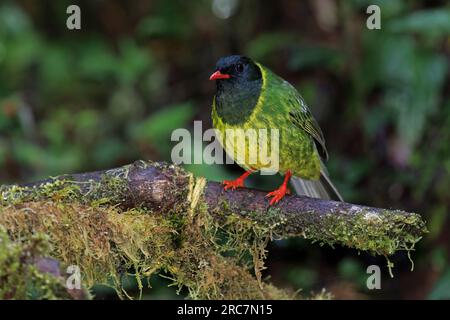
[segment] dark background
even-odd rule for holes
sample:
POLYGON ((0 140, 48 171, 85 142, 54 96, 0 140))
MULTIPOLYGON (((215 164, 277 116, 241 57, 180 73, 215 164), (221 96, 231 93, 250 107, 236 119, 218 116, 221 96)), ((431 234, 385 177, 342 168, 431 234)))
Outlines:
MULTIPOLYGON (((4 1, 0 2, 0 183, 29 181, 52 175, 109 168, 129 163, 137 159, 170 160, 170 134, 176 128, 191 128, 194 120, 203 120, 203 129, 211 128, 210 111, 215 85, 208 80, 218 57, 237 53, 247 55, 264 64, 293 84, 301 92, 324 131, 330 155, 328 166, 332 179, 347 201, 380 207, 397 208, 420 213, 426 220, 430 231, 412 254, 416 269, 412 273, 406 253, 399 253, 391 259, 395 266, 393 279, 389 278, 385 259, 348 249, 323 247, 301 239, 272 242, 269 246, 268 268, 265 272, 277 286, 302 289, 302 293, 320 292, 324 287, 338 299, 403 298, 450 298, 449 232, 450 178, 450 8, 446 1, 365 1, 361 0, 281 1, 230 0, 170 1, 4 1), (74 2, 81 7, 82 30, 72 31, 66 29, 66 7, 74 2), (382 290, 366 289, 366 267, 376 263, 382 267, 382 290), (370 3, 381 6, 381 30, 368 30, 366 8, 370 3)), ((236 178, 242 171, 235 165, 189 165, 186 169, 214 180, 236 178)), ((145 291, 145 298, 183 298, 163 278, 156 276, 151 280, 153 288, 145 291)), ((248 186, 269 190, 280 182, 280 177, 252 177, 248 186)), ((99 286, 95 291, 98 299, 115 296, 112 291, 99 286)), ((133 291, 132 281, 126 286, 133 291)))

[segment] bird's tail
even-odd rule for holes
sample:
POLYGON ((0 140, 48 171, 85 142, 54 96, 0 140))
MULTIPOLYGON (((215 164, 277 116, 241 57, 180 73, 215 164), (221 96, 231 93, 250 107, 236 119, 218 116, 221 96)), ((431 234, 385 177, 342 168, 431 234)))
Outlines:
POLYGON ((320 180, 308 180, 299 178, 295 176, 291 178, 291 182, 295 190, 298 195, 304 195, 309 197, 340 201, 344 201, 337 189, 333 184, 330 179, 325 167, 322 163, 321 170, 320 180))

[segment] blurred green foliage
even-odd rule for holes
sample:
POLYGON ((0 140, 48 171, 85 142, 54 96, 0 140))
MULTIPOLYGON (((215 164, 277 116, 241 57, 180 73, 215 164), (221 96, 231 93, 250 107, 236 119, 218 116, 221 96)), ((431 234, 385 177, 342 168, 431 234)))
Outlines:
MULTIPOLYGON (((323 286, 333 288, 334 297, 449 298, 450 165, 450 8, 446 1, 395 0, 307 1, 286 0, 269 2, 212 0, 188 1, 78 1, 82 11, 82 31, 68 31, 65 26, 67 1, 18 1, 1 1, 0 8, 0 178, 3 183, 32 180, 49 175, 114 167, 139 159, 170 160, 170 133, 177 128, 191 128, 194 120, 202 120, 204 130, 211 126, 209 113, 215 86, 207 80, 219 56, 242 52, 263 63, 288 80, 303 94, 324 131, 331 156, 328 166, 332 177, 346 200, 381 207, 394 207, 421 213, 429 223, 430 233, 414 254, 416 269, 411 273, 406 256, 395 257, 394 281, 383 275, 383 290, 374 293, 365 289, 365 269, 370 264, 386 265, 384 259, 358 255, 351 250, 322 248, 298 239, 271 244, 267 272, 274 282, 299 289, 320 291, 323 286), (378 4, 381 9, 381 30, 368 30, 365 25, 368 4, 378 4)), ((240 170, 235 166, 206 165, 187 165, 194 173, 218 180, 236 176, 240 170)), ((161 281, 153 279, 147 298, 175 297, 174 291, 168 292, 161 281)), ((279 178, 254 176, 248 185, 268 189, 279 183, 279 178)), ((100 299, 110 294, 99 289, 97 295, 100 299)))

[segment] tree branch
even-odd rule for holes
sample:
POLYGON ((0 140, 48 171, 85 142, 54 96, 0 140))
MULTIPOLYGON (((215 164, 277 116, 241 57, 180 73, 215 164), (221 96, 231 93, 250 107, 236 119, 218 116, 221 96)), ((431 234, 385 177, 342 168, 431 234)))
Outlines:
POLYGON ((30 201, 54 196, 56 191, 72 188, 65 197, 74 200, 88 202, 92 201, 105 202, 125 208, 144 207, 154 213, 165 214, 172 212, 188 212, 191 205, 189 200, 196 185, 203 195, 200 205, 206 205, 207 210, 217 222, 224 224, 230 216, 236 217, 240 220, 252 221, 272 236, 279 238, 299 236, 332 245, 337 244, 369 252, 373 254, 390 255, 399 250, 411 250, 426 232, 425 224, 420 215, 399 210, 385 209, 291 195, 285 198, 276 206, 269 206, 263 190, 241 189, 233 191, 224 191, 220 183, 209 181, 204 184, 177 166, 160 163, 138 161, 133 164, 110 170, 60 176, 42 181, 16 186, 5 186, 1 187, 3 203, 11 203, 18 201, 30 201))

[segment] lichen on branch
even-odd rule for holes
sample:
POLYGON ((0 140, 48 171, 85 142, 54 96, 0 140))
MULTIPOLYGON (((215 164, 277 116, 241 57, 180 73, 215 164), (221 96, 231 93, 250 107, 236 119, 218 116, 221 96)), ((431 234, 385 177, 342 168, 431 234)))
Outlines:
POLYGON ((121 297, 128 297, 121 285, 121 278, 125 269, 134 274, 139 287, 143 287, 142 279, 156 273, 168 274, 179 288, 187 288, 190 298, 223 299, 274 299, 294 297, 293 293, 278 289, 262 279, 267 242, 271 239, 297 236, 332 245, 338 244, 375 254, 390 255, 399 250, 410 250, 426 231, 425 224, 419 215, 396 210, 380 209, 290 195, 277 206, 269 207, 262 191, 244 189, 225 193, 219 184, 194 177, 177 166, 161 163, 138 161, 133 164, 105 171, 67 175, 29 184, 1 187, 0 225, 6 230, 10 241, 21 245, 36 233, 45 234, 51 247, 50 256, 65 265, 79 265, 83 278, 83 283, 87 288, 99 283, 113 285, 121 297))

